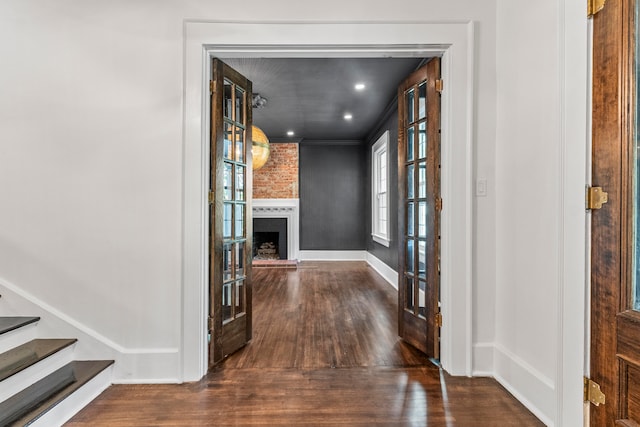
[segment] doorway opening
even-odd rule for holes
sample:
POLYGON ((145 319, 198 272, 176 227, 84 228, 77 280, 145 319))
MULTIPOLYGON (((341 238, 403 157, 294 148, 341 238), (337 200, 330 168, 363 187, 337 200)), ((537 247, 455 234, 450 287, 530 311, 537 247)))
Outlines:
MULTIPOLYGON (((303 165, 293 165, 300 175, 302 220, 299 229, 306 246, 348 251, 359 240, 364 248, 375 241, 374 234, 384 233, 399 244, 379 247, 399 263, 389 266, 398 272, 398 336, 431 358, 439 360, 441 327, 440 296, 440 214, 441 208, 440 167, 440 94, 442 90, 440 58, 366 58, 227 58, 224 62, 214 57, 211 91, 211 193, 223 208, 210 210, 210 271, 208 328, 210 336, 210 368, 250 342, 252 326, 252 271, 248 268, 247 249, 259 261, 281 259, 281 251, 286 253, 286 218, 259 218, 252 222, 260 228, 252 231, 244 221, 251 222, 252 193, 289 196, 287 169, 270 173, 270 180, 251 181, 250 154, 244 154, 249 147, 250 130, 259 129, 273 139, 300 145, 302 155, 303 165), (378 150, 380 133, 393 136, 385 146, 383 155, 371 156, 378 150), (232 248, 237 238, 242 240, 240 253, 232 248), (229 329, 232 322, 242 321, 242 328, 229 329), (224 235, 221 263, 218 241, 224 235), (269 99, 275 100, 275 108, 264 108, 269 99), (365 173, 365 162, 375 157, 367 167, 371 172, 365 173), (233 171, 239 168, 241 174, 236 178, 233 171), (226 311, 234 315, 225 321, 226 311), (238 207, 243 208, 238 222, 238 207), (236 299, 244 303, 236 308, 236 299), (371 218, 366 217, 371 205, 371 218), (259 183, 269 188, 258 188, 259 183)), ((281 162, 290 167, 290 159, 274 156, 272 163, 281 162)))
POLYGON ((201 76, 209 74, 207 58, 268 57, 348 57, 371 56, 380 57, 443 56, 442 77, 451 84, 442 97, 443 109, 442 196, 448 201, 442 217, 442 294, 443 324, 441 358, 443 367, 452 375, 472 375, 471 271, 472 227, 471 169, 473 106, 473 55, 468 54, 474 47, 473 23, 431 24, 427 23, 405 24, 246 24, 185 22, 185 101, 184 160, 185 166, 183 223, 184 227, 184 251, 182 300, 183 314, 181 347, 182 377, 184 381, 199 379, 206 371, 206 326, 204 321, 206 279, 202 273, 205 269, 207 225, 202 221, 206 197, 204 186, 208 162, 207 143, 209 111, 203 101, 209 88, 201 76), (454 252, 456 268, 451 268, 454 252), (306 45, 291 45, 292 40, 306 45), (241 41, 234 34, 243 34, 241 41))

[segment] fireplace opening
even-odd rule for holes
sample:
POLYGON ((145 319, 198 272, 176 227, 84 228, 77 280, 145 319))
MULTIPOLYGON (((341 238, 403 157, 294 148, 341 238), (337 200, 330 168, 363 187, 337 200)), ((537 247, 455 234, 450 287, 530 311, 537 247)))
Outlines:
POLYGON ((257 260, 275 260, 280 259, 278 244, 279 236, 279 232, 254 232, 253 257, 257 260))
POLYGON ((281 259, 288 260, 287 245, 287 218, 253 218, 253 258, 257 260, 276 260, 281 259))

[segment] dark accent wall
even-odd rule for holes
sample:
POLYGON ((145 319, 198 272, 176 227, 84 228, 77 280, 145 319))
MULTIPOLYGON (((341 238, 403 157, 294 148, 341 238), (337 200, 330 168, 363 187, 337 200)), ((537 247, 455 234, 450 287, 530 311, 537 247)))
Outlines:
POLYGON ((398 158, 398 113, 396 105, 387 116, 378 130, 373 133, 366 145, 366 182, 365 187, 366 203, 366 250, 382 261, 397 272, 398 270, 398 166, 397 160, 398 158), (378 139, 386 130, 389 130, 389 144, 388 148, 389 170, 389 224, 390 246, 387 247, 374 241, 371 236, 371 202, 372 147, 378 139))
POLYGON ((364 250, 366 246, 366 231, 367 223, 365 215, 366 210, 366 148, 364 144, 341 144, 333 142, 302 143, 299 148, 300 174, 299 188, 300 194, 300 250, 364 250))

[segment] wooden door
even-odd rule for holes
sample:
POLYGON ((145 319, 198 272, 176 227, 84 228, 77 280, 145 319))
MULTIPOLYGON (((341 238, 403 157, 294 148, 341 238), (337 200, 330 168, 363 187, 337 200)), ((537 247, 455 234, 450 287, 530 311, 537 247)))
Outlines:
POLYGON ((630 426, 640 422, 640 310, 638 260, 639 231, 637 219, 639 202, 637 139, 638 109, 637 76, 637 29, 636 17, 638 5, 636 0, 608 0, 603 10, 594 15, 593 72, 593 116, 592 183, 608 193, 608 202, 600 209, 592 210, 591 289, 591 327, 590 378, 599 384, 606 397, 606 402, 598 406, 591 405, 591 425, 600 427, 617 425, 630 426))
POLYGON ((211 116, 210 161, 211 167, 209 199, 210 203, 209 272, 209 367, 214 365, 246 344, 252 338, 251 269, 252 244, 251 185, 252 180, 251 135, 252 112, 251 107, 252 87, 251 82, 220 60, 214 58, 212 66, 211 95, 211 116))
POLYGON ((439 306, 440 282, 439 259, 440 219, 441 200, 440 195, 440 97, 437 85, 440 80, 440 58, 434 58, 413 73, 398 88, 399 130, 398 162, 399 188, 399 304, 399 334, 404 340, 433 358, 439 358, 439 306))

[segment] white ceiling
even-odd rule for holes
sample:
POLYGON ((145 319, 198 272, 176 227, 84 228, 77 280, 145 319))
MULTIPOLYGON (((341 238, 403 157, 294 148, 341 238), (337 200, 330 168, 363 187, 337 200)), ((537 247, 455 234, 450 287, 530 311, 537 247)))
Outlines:
POLYGON ((266 107, 253 109, 253 123, 262 129, 272 141, 295 140, 363 140, 372 129, 395 97, 399 83, 420 65, 424 58, 226 58, 225 62, 252 81, 254 94, 258 93, 267 99, 266 107), (367 86, 364 90, 358 91, 353 87, 360 82, 367 86), (353 114, 353 118, 347 122, 343 117, 346 112, 353 114), (289 138, 286 133, 292 129, 296 134, 289 138))

